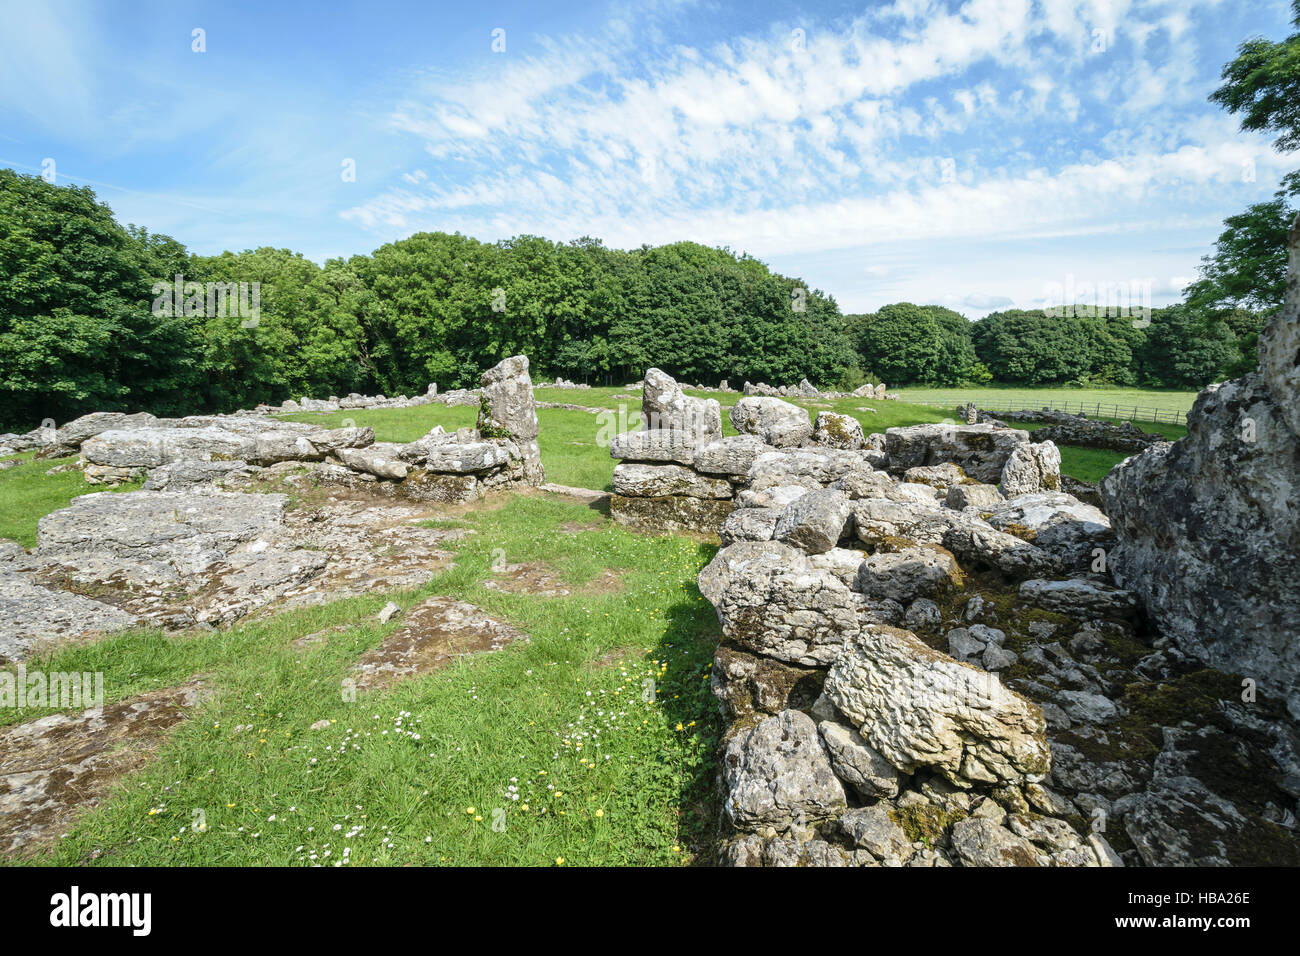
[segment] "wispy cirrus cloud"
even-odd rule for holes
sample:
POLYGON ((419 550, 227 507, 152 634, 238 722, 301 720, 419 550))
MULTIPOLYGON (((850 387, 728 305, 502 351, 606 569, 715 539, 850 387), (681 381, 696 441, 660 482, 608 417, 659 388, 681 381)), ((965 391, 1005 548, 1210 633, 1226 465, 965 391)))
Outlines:
POLYGON ((427 76, 389 113, 392 128, 419 139, 428 158, 418 183, 398 184, 343 212, 347 219, 382 236, 438 227, 491 237, 530 232, 564 239, 590 233, 622 246, 690 238, 778 259, 912 240, 963 237, 973 241, 1167 230, 1198 223, 1203 231, 1222 218, 1222 197, 1277 178, 1290 167, 1259 138, 1246 137, 1205 102, 1218 64, 1205 64, 1200 45, 1221 6, 1211 0, 975 0, 956 6, 927 0, 901 0, 847 22, 786 21, 754 33, 707 44, 645 43, 626 33, 549 38, 539 54, 489 63, 467 81, 427 76))

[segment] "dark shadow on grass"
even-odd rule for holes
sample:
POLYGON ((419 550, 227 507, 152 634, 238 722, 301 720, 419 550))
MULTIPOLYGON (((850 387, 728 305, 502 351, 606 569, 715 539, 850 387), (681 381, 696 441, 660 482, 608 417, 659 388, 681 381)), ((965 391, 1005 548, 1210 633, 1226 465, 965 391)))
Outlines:
MULTIPOLYGON (((679 793, 680 831, 692 852, 695 865, 710 866, 716 865, 720 828, 721 803, 717 780, 720 741, 723 724, 721 709, 710 689, 709 668, 722 635, 714 607, 702 598, 694 582, 682 592, 682 599, 668 608, 665 617, 669 625, 664 637, 651 653, 655 659, 673 661, 661 689, 662 709, 671 726, 682 725, 674 758, 682 761, 683 777, 679 793)), ((702 568, 718 550, 717 544, 701 543, 697 545, 702 568)))

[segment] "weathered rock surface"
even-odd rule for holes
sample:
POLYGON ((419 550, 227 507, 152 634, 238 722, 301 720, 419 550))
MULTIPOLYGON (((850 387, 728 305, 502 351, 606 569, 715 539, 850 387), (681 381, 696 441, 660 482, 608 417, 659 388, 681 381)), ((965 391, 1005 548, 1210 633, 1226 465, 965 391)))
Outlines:
POLYGON ((837 449, 856 450, 862 446, 863 432, 861 424, 852 416, 825 411, 817 413, 811 438, 818 444, 837 449))
POLYGON ((641 414, 644 428, 651 431, 661 430, 681 433, 694 445, 702 445, 722 438, 721 412, 720 405, 715 399, 702 399, 686 396, 675 380, 657 368, 650 368, 644 377, 641 414))
POLYGON ((828 571, 812 568, 807 557, 795 548, 779 542, 741 542, 722 549, 699 575, 700 592, 715 606, 726 637, 741 648, 785 662, 806 665, 827 665, 835 658, 841 645, 858 627, 856 604, 849 588, 828 571))
POLYGON ((846 798, 841 784, 834 774, 814 723, 807 715, 795 710, 786 710, 759 723, 751 730, 736 736, 728 743, 723 758, 723 775, 727 792, 723 809, 733 825, 742 830, 769 828, 780 832, 828 817, 846 805, 846 798))
POLYGON ((1086 579, 1075 578, 1066 580, 1049 580, 1037 579, 1024 581, 1019 588, 1019 595, 1022 600, 1051 611, 1055 611, 1083 619, 1098 618, 1129 618, 1136 612, 1136 602, 1133 592, 1112 587, 1086 579))
POLYGON ((775 507, 745 507, 734 510, 726 519, 719 532, 720 539, 724 547, 739 541, 767 541, 772 538, 778 521, 784 509, 775 507))
POLYGON ((755 458, 748 471, 748 477, 752 483, 761 479, 770 481, 809 480, 820 485, 836 481, 856 472, 870 472, 871 468, 861 453, 829 448, 803 448, 781 451, 773 451, 764 453, 755 458))
POLYGON ((36 720, 0 728, 0 855, 25 858, 51 847, 76 823, 77 819, 105 799, 129 774, 142 768, 162 744, 170 730, 189 716, 208 693, 199 681, 180 686, 163 688, 76 713, 56 713, 36 720))
POLYGON ((707 474, 733 476, 747 476, 754 462, 762 455, 775 449, 758 437, 753 435, 736 435, 715 440, 695 450, 693 464, 696 470, 707 474))
POLYGON ((873 749, 855 729, 829 721, 822 721, 819 726, 824 745, 836 773, 843 781, 851 786, 862 799, 869 800, 897 795, 899 788, 899 774, 897 768, 873 749))
POLYGON ((949 594, 962 583, 962 573, 952 555, 940 549, 923 547, 908 547, 896 552, 878 552, 867 557, 859 566, 856 589, 869 598, 891 599, 907 605, 918 598, 949 594))
POLYGON ((737 401, 730 411, 730 420, 738 432, 757 436, 767 444, 780 448, 800 445, 811 437, 813 428, 807 411, 793 404, 772 397, 746 397, 737 401))
POLYGON ((1034 704, 1004 687, 996 677, 956 662, 929 647, 908 631, 869 624, 851 638, 827 675, 823 694, 842 713, 853 720, 865 741, 900 770, 907 773, 929 766, 960 786, 975 783, 1018 783, 1039 778, 1049 770, 1050 756, 1042 713, 1034 704))
POLYGON ((658 465, 622 462, 614 468, 613 487, 615 495, 646 498, 670 496, 682 496, 712 499, 730 499, 733 493, 731 485, 725 480, 700 475, 686 467, 669 464, 658 465))
POLYGON ((78 594, 48 589, 37 584, 27 576, 0 570, 0 623, 0 662, 23 659, 29 655, 34 646, 47 641, 62 640, 125 629, 137 621, 135 616, 115 607, 78 594))
POLYGON ((655 497, 638 497, 615 494, 610 497, 610 517, 617 522, 654 533, 675 532, 717 533, 733 510, 733 501, 725 498, 706 498, 683 495, 670 495, 655 497))
POLYGON ((847 498, 843 491, 832 489, 821 489, 800 497, 782 510, 771 535, 775 540, 787 542, 810 554, 817 554, 831 550, 844 534, 851 513, 847 498))
POLYGON ((500 651, 511 644, 529 641, 528 635, 509 625, 493 618, 476 606, 446 596, 433 596, 409 609, 403 617, 403 626, 383 640, 380 645, 364 653, 353 667, 355 689, 360 691, 373 690, 438 669, 465 655, 500 651))
POLYGON ((1061 486, 1060 468, 1061 458, 1059 450, 1051 441, 1037 443, 1027 443, 1014 448, 1004 464, 1000 477, 999 486, 1004 495, 1009 498, 1046 490, 1058 490, 1061 486))
POLYGON ((1110 521, 1101 510, 1065 493, 1049 491, 1023 495, 1004 502, 997 502, 981 509, 987 513, 987 521, 994 528, 1031 540, 1034 545, 1051 555, 1066 571, 1087 571, 1097 562, 1099 570, 1105 570, 1104 552, 1111 550, 1115 541, 1110 521))
POLYGON ((1250 676, 1269 692, 1284 697, 1293 716, 1300 716, 1300 578, 1293 572, 1300 549, 1300 511, 1295 502, 1300 475, 1300 217, 1291 229, 1286 303, 1267 323, 1259 339, 1260 371, 1236 380, 1203 389, 1188 415, 1188 436, 1173 444, 1159 444, 1117 466, 1100 484, 1104 505, 1119 539, 1109 561, 1116 581, 1138 594, 1157 626, 1186 652, 1214 665, 1250 676))
POLYGON ((622 433, 612 437, 610 444, 610 457, 633 462, 672 463, 691 466, 695 456, 696 438, 685 431, 661 429, 622 433))
POLYGON ((536 485, 545 481, 538 442, 539 429, 528 358, 520 354, 503 360, 481 374, 480 411, 476 427, 483 438, 508 438, 514 442, 520 453, 520 478, 525 484, 536 485))
POLYGON ((891 473, 900 474, 913 467, 951 463, 960 466, 969 477, 980 483, 995 484, 1001 480, 1003 469, 1012 452, 1018 447, 1029 443, 1029 433, 1020 429, 1000 428, 987 424, 965 425, 929 424, 886 429, 886 449, 891 473))

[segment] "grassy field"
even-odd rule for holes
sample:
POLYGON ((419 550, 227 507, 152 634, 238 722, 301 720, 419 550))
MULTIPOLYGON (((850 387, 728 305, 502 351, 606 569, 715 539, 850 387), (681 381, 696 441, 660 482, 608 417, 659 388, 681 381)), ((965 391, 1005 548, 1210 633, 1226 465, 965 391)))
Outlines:
POLYGON ((1119 418, 1125 417, 1124 408, 1159 409, 1164 412, 1184 413, 1190 409, 1197 391, 1159 390, 1132 388, 1038 388, 986 387, 981 388, 903 388, 898 390, 902 401, 941 407, 950 410, 967 401, 999 403, 1011 402, 1024 403, 1023 408, 1066 407, 1073 411, 1078 403, 1101 410, 1095 413, 1100 416, 1110 416, 1114 406, 1119 406, 1119 418))
MULTIPOLYGON (((647 538, 610 524, 589 508, 545 496, 517 496, 463 519, 476 532, 461 541, 455 566, 418 592, 346 600, 194 636, 135 631, 27 663, 30 669, 103 672, 109 700, 205 676, 217 695, 174 733, 147 768, 128 779, 107 803, 86 816, 38 862, 111 865, 511 864, 520 865, 675 865, 706 856, 713 839, 712 760, 719 728, 707 673, 719 635, 715 615, 694 584, 714 548, 679 537, 647 538), (401 617, 380 625, 375 614, 390 596, 406 608, 428 593, 459 597, 530 633, 532 641, 346 701, 339 689, 355 659, 401 625, 401 617), (483 587, 500 552, 511 562, 542 561, 576 588, 570 596, 549 598, 511 594, 483 587), (609 567, 618 571, 618 586, 584 593, 581 587, 609 567), (291 643, 298 636, 334 628, 323 645, 301 649, 291 643), (319 720, 331 720, 327 730, 309 730, 319 720), (194 829, 198 809, 206 828, 194 829)), ((34 719, 40 713, 0 710, 0 722, 34 719)))
MULTIPOLYGON (((11 538, 28 548, 35 547, 37 524, 41 516, 68 506, 72 498, 88 493, 110 489, 88 484, 80 470, 75 469, 54 475, 45 474, 51 468, 74 461, 75 457, 33 461, 34 451, 8 457, 23 460, 24 464, 0 472, 0 539, 11 538)), ((141 483, 127 483, 110 490, 127 491, 139 489, 141 483)))

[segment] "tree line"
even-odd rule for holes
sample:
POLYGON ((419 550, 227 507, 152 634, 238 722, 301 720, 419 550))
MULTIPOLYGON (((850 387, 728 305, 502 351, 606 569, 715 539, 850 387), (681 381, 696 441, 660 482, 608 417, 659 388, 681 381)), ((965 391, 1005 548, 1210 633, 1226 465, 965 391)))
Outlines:
POLYGON ((49 417, 59 422, 91 410, 146 410, 168 415, 223 411, 305 395, 420 394, 431 381, 443 388, 474 386, 482 370, 511 354, 528 354, 538 379, 560 376, 595 384, 623 384, 655 365, 686 382, 794 384, 805 377, 820 387, 848 389, 867 381, 894 384, 1099 384, 1195 387, 1235 374, 1253 362, 1253 340, 1271 303, 1185 305, 1152 311, 1148 326, 1129 317, 1006 310, 973 322, 951 309, 897 302, 868 315, 843 315, 833 298, 748 256, 686 242, 621 251, 589 238, 563 244, 530 235, 488 244, 459 234, 420 233, 362 255, 317 264, 290 250, 267 248, 200 257, 172 238, 118 223, 88 187, 50 185, 40 178, 0 169, 0 425, 26 428, 49 417))

